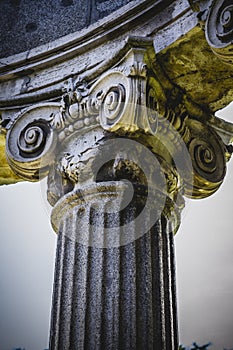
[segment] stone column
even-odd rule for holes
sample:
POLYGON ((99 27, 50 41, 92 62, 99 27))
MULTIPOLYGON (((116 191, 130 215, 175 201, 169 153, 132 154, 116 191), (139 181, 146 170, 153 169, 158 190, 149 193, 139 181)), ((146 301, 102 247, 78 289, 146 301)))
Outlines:
POLYGON ((180 212, 184 206, 183 195, 194 198, 205 198, 216 191, 224 179, 226 164, 232 150, 229 145, 230 140, 222 122, 214 120, 210 112, 190 100, 183 91, 169 80, 156 59, 152 39, 131 37, 101 73, 97 70, 92 81, 86 82, 80 77, 68 80, 61 100, 37 104, 20 111, 11 122, 7 134, 6 143, 7 159, 16 174, 26 179, 36 180, 48 174, 48 200, 54 206, 51 223, 58 234, 58 241, 51 326, 50 350, 111 349, 144 349, 169 350, 178 348, 173 235, 178 230, 180 212))
POLYGON ((54 207, 52 214, 52 224, 58 235, 58 242, 51 327, 50 349, 178 349, 177 330, 173 234, 179 221, 179 212, 183 205, 178 188, 179 177, 168 155, 162 153, 165 148, 161 139, 155 137, 157 130, 157 113, 154 108, 155 97, 149 83, 145 61, 147 54, 148 41, 139 48, 133 44, 123 63, 101 76, 88 93, 80 88, 64 97, 63 114, 55 115, 52 123, 58 125, 66 118, 73 118, 78 121, 60 132, 60 141, 68 131, 71 135, 62 141, 56 155, 56 160, 48 178, 48 199, 54 207), (74 130, 78 123, 82 126, 74 130))
POLYGON ((81 136, 76 132, 67 143, 64 156, 58 156, 57 173, 50 173, 49 182, 52 192, 58 182, 59 170, 64 181, 55 194, 48 193, 53 199, 59 190, 65 192, 54 206, 52 217, 53 228, 58 232, 58 240, 51 329, 50 349, 178 349, 173 236, 173 229, 179 216, 179 209, 175 200, 168 194, 177 183, 177 177, 163 159, 159 159, 139 142, 124 137, 113 138, 99 128, 94 128, 81 136), (164 177, 170 172, 170 183, 164 177))

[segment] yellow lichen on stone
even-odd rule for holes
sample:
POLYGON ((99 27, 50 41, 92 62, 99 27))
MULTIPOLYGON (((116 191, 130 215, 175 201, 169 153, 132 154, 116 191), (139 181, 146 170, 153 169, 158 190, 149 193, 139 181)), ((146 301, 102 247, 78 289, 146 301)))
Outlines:
POLYGON ((187 33, 168 47, 167 47, 157 55, 157 63, 160 63, 167 76, 174 85, 180 87, 187 97, 187 102, 190 100, 195 102, 192 107, 189 104, 191 114, 196 115, 196 111, 192 110, 195 104, 201 106, 213 112, 223 108, 233 100, 233 89, 232 85, 233 73, 233 65, 222 62, 220 58, 215 55, 209 46, 206 40, 204 31, 198 26, 197 26, 187 33))
POLYGON ((16 175, 14 173, 11 169, 7 162, 5 155, 5 135, 0 133, 0 185, 9 184, 13 184, 23 180, 16 175))

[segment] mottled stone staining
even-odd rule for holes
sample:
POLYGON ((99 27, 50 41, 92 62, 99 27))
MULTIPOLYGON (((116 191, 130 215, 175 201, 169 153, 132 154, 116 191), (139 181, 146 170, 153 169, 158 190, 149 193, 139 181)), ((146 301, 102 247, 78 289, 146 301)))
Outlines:
POLYGON ((68 34, 73 33, 89 26, 130 2, 129 0, 114 1, 80 0, 76 1, 72 0, 42 0, 38 1, 24 0, 7 1, 0 1, 1 25, 0 31, 1 45, 0 57, 6 57, 35 48, 36 47, 51 42, 68 34))
POLYGON ((72 6, 73 4, 73 0, 62 0, 61 3, 61 5, 65 7, 72 6))
POLYGON ((34 22, 30 22, 25 26, 26 32, 33 32, 37 30, 37 24, 34 22))
POLYGON ((3 185, 16 183, 20 181, 22 181, 23 180, 14 173, 16 172, 13 172, 8 163, 5 156, 5 135, 4 135, 0 133, 0 185, 3 185))

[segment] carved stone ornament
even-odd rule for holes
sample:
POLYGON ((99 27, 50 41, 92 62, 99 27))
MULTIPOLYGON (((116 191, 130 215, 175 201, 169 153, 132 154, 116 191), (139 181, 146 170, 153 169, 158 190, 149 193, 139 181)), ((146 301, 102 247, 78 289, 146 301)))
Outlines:
MULTIPOLYGON (((26 180, 36 181, 48 175, 47 198, 52 207, 51 223, 58 236, 54 292, 51 325, 50 349, 147 349, 174 350, 178 348, 173 235, 178 229, 185 196, 193 198, 205 198, 215 192, 223 182, 227 163, 232 154, 233 126, 229 128, 212 113, 232 99, 232 67, 219 61, 209 48, 195 12, 205 10, 206 34, 208 42, 215 53, 228 63, 232 61, 232 0, 192 0, 188 1, 158 0, 127 1, 115 11, 91 25, 85 25, 77 32, 12 57, 1 58, 0 97, 1 124, 6 134, 6 157, 14 173, 26 180), (212 94, 217 82, 222 87, 212 94), (223 78, 218 75, 224 71, 223 78), (213 68, 206 74, 213 63, 213 68)), ((112 7, 115 1, 89 1, 90 20, 94 12, 94 3, 112 7)))
POLYGON ((206 23, 206 37, 209 44, 214 52, 224 61, 229 63, 233 63, 233 4, 231 0, 214 0, 211 5, 209 11, 206 23))
MULTIPOLYGON (((119 58, 119 62, 91 83, 87 83, 79 78, 69 80, 64 87, 64 93, 60 102, 50 102, 38 104, 22 110, 15 118, 7 133, 7 146, 6 151, 8 161, 15 173, 26 179, 34 181, 48 174, 50 165, 59 164, 59 172, 63 174, 60 183, 68 189, 80 181, 80 165, 89 160, 88 155, 83 163, 83 156, 66 151, 62 161, 58 161, 57 156, 61 157, 62 151, 71 137, 82 139, 82 135, 92 130, 103 130, 102 137, 113 134, 140 141, 170 167, 164 167, 168 185, 167 192, 174 192, 174 188, 182 187, 185 195, 194 198, 203 198, 210 195, 218 189, 222 182, 225 174, 225 165, 229 157, 229 149, 214 129, 207 123, 213 117, 202 110, 201 118, 197 115, 190 114, 190 104, 179 89, 169 82, 156 62, 153 44, 149 39, 131 38, 128 42, 129 48, 128 53, 119 58), (171 181, 174 172, 179 174, 179 181, 171 181)), ((94 142, 90 147, 94 150, 100 146, 94 142)), ((59 198, 52 189, 50 197, 59 198)))
POLYGON ((30 181, 35 181, 42 177, 48 173, 49 166, 53 161, 53 153, 57 143, 57 135, 53 128, 51 121, 56 113, 56 110, 59 111, 59 103, 44 103, 39 105, 28 108, 19 113, 10 129, 8 131, 6 141, 6 155, 9 163, 16 174, 30 181))
POLYGON ((59 140, 63 139, 74 131, 93 125, 100 124, 104 130, 111 131, 118 131, 123 133, 141 130, 152 135, 156 134, 157 122, 157 112, 154 107, 155 103, 153 93, 148 84, 146 57, 148 55, 146 47, 148 45, 151 51, 153 46, 151 41, 145 41, 145 48, 132 47, 123 64, 117 66, 109 70, 105 73, 90 87, 84 84, 77 83, 73 82, 74 90, 66 93, 63 97, 60 111, 54 117, 52 121, 52 126, 59 130, 59 140))

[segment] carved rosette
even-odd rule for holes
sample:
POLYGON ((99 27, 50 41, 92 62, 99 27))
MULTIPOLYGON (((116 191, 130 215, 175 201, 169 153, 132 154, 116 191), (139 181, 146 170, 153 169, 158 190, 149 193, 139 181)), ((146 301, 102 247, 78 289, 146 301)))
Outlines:
POLYGON ((206 23, 206 37, 209 44, 214 52, 224 61, 229 63, 233 63, 233 5, 231 0, 214 0, 211 5, 206 23))

